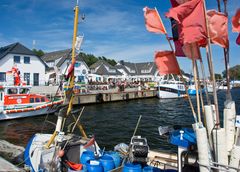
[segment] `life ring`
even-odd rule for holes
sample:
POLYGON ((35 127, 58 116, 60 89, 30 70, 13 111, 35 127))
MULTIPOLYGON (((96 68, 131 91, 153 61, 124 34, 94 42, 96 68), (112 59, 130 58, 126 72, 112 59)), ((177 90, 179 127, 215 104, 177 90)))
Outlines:
POLYGON ((22 103, 22 100, 21 99, 17 99, 17 103, 20 104, 22 103))

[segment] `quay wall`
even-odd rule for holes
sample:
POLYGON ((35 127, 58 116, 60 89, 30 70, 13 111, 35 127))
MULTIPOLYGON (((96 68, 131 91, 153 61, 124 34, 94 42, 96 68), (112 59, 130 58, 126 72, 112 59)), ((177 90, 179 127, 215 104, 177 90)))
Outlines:
POLYGON ((156 97, 157 93, 156 90, 144 90, 142 91, 133 91, 115 92, 100 93, 88 94, 76 94, 74 98, 73 104, 75 105, 82 104, 103 103, 108 102, 123 101, 127 101, 137 99, 151 98, 156 97))
MULTIPOLYGON (((87 93, 77 94, 76 93, 74 99, 73 103, 74 105, 81 104, 103 103, 105 102, 124 101, 130 100, 137 99, 149 98, 156 97, 157 93, 156 90, 144 90, 138 91, 137 88, 127 88, 129 89, 125 89, 125 91, 119 91, 118 89, 100 90, 93 90, 87 93)), ((46 95, 50 98, 51 98, 55 95, 58 88, 57 86, 35 86, 31 88, 31 93, 42 94, 46 95)))

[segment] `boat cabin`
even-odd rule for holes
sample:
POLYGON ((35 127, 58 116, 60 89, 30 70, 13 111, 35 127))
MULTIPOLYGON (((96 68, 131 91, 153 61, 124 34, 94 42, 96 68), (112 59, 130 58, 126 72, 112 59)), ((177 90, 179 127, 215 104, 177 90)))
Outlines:
POLYGON ((18 104, 18 105, 22 104, 39 103, 45 102, 49 102, 49 100, 46 96, 42 95, 34 94, 30 94, 30 92, 31 86, 0 86, 0 104, 9 105, 14 105, 18 104))

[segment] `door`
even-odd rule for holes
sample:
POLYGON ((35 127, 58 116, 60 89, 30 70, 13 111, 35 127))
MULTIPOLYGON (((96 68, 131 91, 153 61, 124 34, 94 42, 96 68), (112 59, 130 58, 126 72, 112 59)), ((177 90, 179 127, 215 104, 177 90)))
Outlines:
POLYGON ((34 73, 33 76, 33 85, 35 86, 39 86, 39 73, 34 73))
POLYGON ((30 85, 30 73, 24 73, 24 81, 26 81, 26 84, 29 85, 30 85))

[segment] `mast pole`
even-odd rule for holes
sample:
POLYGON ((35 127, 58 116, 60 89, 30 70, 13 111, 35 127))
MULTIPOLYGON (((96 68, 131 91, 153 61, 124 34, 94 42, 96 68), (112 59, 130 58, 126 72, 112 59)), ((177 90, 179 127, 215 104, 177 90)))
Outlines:
MULTIPOLYGON (((74 18, 74 29, 72 43, 72 64, 74 64, 75 60, 75 47, 76 39, 78 28, 78 15, 79 13, 78 0, 77 1, 77 3, 74 9, 75 13, 74 18)), ((69 104, 68 107, 66 116, 68 116, 70 113, 72 108, 73 98, 73 90, 75 77, 74 76, 74 70, 73 68, 72 74, 70 78, 70 83, 68 87, 71 91, 68 93, 70 96, 66 96, 66 98, 64 100, 63 104, 69 104), (68 98, 70 97, 70 99, 68 98)), ((56 125, 55 132, 59 132, 61 131, 63 118, 62 116, 58 116, 57 124, 56 125)))

